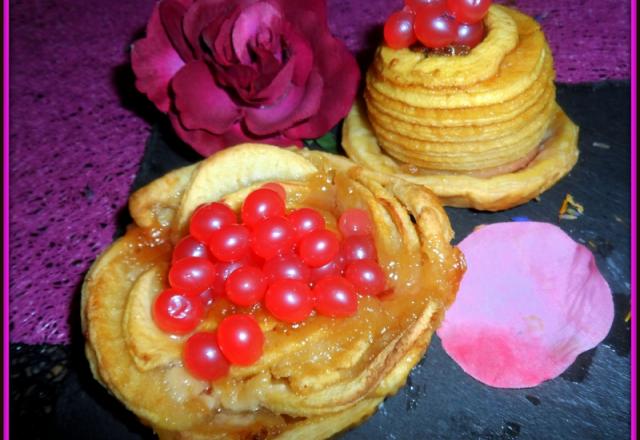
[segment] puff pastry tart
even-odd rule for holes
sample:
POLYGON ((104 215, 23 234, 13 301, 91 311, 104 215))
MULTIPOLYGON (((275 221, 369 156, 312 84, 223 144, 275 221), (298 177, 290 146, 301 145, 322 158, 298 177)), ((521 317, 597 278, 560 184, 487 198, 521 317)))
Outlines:
POLYGON ((554 184, 572 168, 578 158, 577 141, 578 129, 556 103, 552 55, 540 27, 532 18, 504 6, 492 5, 485 20, 486 38, 466 55, 448 56, 407 49, 395 50, 385 46, 380 47, 368 72, 364 100, 354 106, 343 128, 343 145, 350 158, 373 169, 402 177, 431 188, 446 205, 495 211, 509 208, 534 198, 554 184))
MULTIPOLYGON (((245 144, 222 151, 194 165, 170 173, 132 194, 129 206, 134 221, 125 234, 100 256, 86 277, 82 293, 82 318, 87 354, 95 378, 163 439, 323 439, 355 424, 374 412, 379 403, 402 386, 412 367, 421 359, 445 310, 453 300, 466 265, 460 252, 450 244, 452 233, 448 219, 435 196, 427 188, 387 175, 377 175, 341 157, 311 151, 282 149, 265 145, 245 144), (328 228, 333 228, 340 213, 351 208, 365 209, 370 215, 379 263, 385 273, 389 289, 382 297, 359 296, 356 315, 340 319, 313 314, 302 323, 288 324, 269 315, 260 304, 250 309, 264 335, 264 352, 257 362, 248 366, 231 365, 227 375, 214 381, 197 380, 184 367, 181 354, 187 335, 175 336, 159 331, 150 312, 155 298, 167 285, 167 272, 175 244, 185 235, 191 214, 202 204, 221 200, 236 211, 249 193, 267 182, 277 182, 285 188, 287 210, 308 206, 324 214, 328 228)), ((238 307, 223 298, 217 298, 197 329, 214 331, 222 318, 238 307)))

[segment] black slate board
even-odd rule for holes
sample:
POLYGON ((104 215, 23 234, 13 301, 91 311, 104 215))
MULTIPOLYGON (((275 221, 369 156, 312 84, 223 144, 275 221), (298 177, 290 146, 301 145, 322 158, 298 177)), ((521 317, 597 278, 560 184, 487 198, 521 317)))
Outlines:
MULTIPOLYGON (((361 425, 340 435, 341 440, 374 439, 579 439, 630 438, 630 326, 624 320, 630 308, 630 89, 628 82, 609 83, 590 85, 558 86, 558 101, 580 128, 580 159, 573 171, 538 200, 501 213, 486 213, 462 209, 447 209, 458 240, 464 237, 477 225, 506 221, 523 216, 560 225, 571 237, 593 249, 600 269, 612 288, 616 306, 616 314, 611 332, 602 345, 584 354, 560 377, 532 389, 518 390, 494 389, 481 384, 464 373, 443 351, 439 339, 435 337, 427 354, 412 372, 406 384, 397 395, 387 399, 374 416, 361 425), (585 206, 585 215, 575 220, 558 220, 558 209, 567 193, 585 206)), ((72 346, 31 346, 15 344, 11 346, 11 438, 120 439, 140 440, 153 437, 124 408, 92 379, 82 353, 82 341, 77 332, 72 346)), ((132 191, 176 167, 199 160, 173 136, 169 127, 161 123, 154 127, 132 191)), ((123 211, 122 228, 130 220, 123 211)))

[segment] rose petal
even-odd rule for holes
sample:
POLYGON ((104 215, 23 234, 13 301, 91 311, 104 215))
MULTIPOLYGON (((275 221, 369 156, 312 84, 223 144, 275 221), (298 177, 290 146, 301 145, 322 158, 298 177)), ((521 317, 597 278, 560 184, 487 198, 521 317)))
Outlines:
POLYGON ((295 24, 312 46, 313 52, 314 67, 320 74, 324 82, 323 94, 319 112, 303 123, 287 131, 286 136, 297 138, 316 138, 326 133, 340 120, 345 117, 352 105, 355 98, 360 77, 360 70, 353 56, 346 47, 343 42, 333 37, 328 30, 326 18, 326 6, 324 2, 316 0, 311 0, 302 4, 295 2, 287 3, 286 16, 289 21, 295 24))
POLYGON ((556 226, 544 223, 528 222, 512 222, 488 225, 476 230, 458 245, 465 255, 468 267, 455 302, 446 314, 444 322, 437 332, 447 353, 469 374, 485 384, 497 387, 514 388, 531 387, 558 376, 573 363, 577 355, 594 347, 605 338, 611 326, 614 312, 611 292, 608 285, 596 267, 594 257, 587 248, 575 242, 556 226))
POLYGON ((271 0, 279 5, 280 9, 284 11, 287 21, 294 24, 297 28, 301 29, 304 35, 311 36, 315 33, 321 33, 328 32, 328 26, 326 0, 310 0, 300 1, 278 0, 271 0))
POLYGON ((212 22, 202 30, 200 37, 202 41, 207 47, 208 50, 211 54, 211 58, 218 64, 223 67, 231 66, 238 62, 234 51, 232 45, 230 34, 233 24, 233 19, 226 18, 212 22))
POLYGON ((246 64, 251 64, 251 56, 248 50, 249 43, 252 39, 256 39, 260 31, 264 29, 268 30, 273 28, 275 22, 280 21, 281 17, 280 11, 275 8, 272 4, 264 2, 258 2, 244 9, 240 14, 234 24, 232 32, 232 40, 235 53, 241 63, 246 64))
POLYGON ((136 88, 147 96, 163 113, 170 109, 169 84, 175 73, 183 67, 185 63, 169 40, 161 23, 158 4, 156 5, 146 29, 146 37, 135 42, 132 46, 132 67, 136 77, 136 88))
POLYGON ((258 138, 254 135, 250 136, 240 123, 236 123, 226 132, 222 134, 215 134, 202 130, 188 130, 182 125, 178 116, 170 112, 169 116, 175 131, 178 136, 200 154, 206 157, 226 147, 246 142, 260 142, 284 147, 301 146, 300 141, 280 135, 270 137, 258 138))
POLYGON ((161 21, 169 40, 182 59, 186 62, 192 61, 194 59, 192 51, 182 31, 182 21, 186 12, 192 1, 184 0, 164 0, 159 3, 159 13, 161 21))
MULTIPOLYGON (((291 127, 284 132, 290 138, 290 132, 295 132, 297 126, 312 116, 317 115, 322 101, 324 85, 324 80, 317 71, 313 71, 309 77, 305 87, 305 94, 296 110, 295 114, 291 118, 291 127)), ((293 138, 301 138, 297 136, 293 136, 293 138)))
POLYGON ((263 106, 256 108, 249 107, 245 108, 245 121, 248 129, 253 133, 260 135, 265 135, 275 133, 285 129, 291 125, 290 119, 296 108, 301 102, 304 95, 304 88, 290 85, 289 89, 281 99, 275 104, 271 106, 263 106))
POLYGON ((286 35, 286 39, 288 47, 289 55, 291 62, 295 63, 295 68, 292 79, 295 85, 301 85, 305 83, 314 65, 314 55, 310 44, 291 24, 287 23, 283 28, 283 34, 286 35))
POLYGON ((172 82, 172 88, 175 94, 175 105, 182 123, 186 129, 203 129, 213 133, 224 133, 237 121, 241 114, 239 109, 230 98, 225 90, 218 87, 207 65, 202 61, 194 61, 184 66, 175 76, 172 82))
MULTIPOLYGON (((287 62, 265 87, 261 84, 257 84, 252 95, 243 96, 244 99, 253 104, 272 105, 283 95, 291 83, 295 66, 295 62, 287 62)), ((263 73, 259 79, 267 80, 266 75, 263 73)), ((264 72, 264 68, 260 70, 264 72)))
POLYGON ((240 10, 252 3, 252 0, 238 0, 231 2, 224 0, 199 0, 190 7, 185 16, 183 22, 183 29, 185 36, 190 43, 196 53, 197 57, 202 58, 206 55, 202 50, 200 38, 205 28, 213 24, 220 27, 224 21, 235 15, 239 14, 240 10))

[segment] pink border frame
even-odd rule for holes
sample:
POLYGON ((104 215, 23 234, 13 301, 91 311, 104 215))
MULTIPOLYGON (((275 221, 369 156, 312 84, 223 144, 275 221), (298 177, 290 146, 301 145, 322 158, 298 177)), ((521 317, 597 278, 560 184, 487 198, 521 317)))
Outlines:
POLYGON ((637 311, 637 57, 636 53, 637 49, 637 5, 635 1, 631 1, 631 119, 630 123, 631 127, 631 249, 631 346, 631 439, 637 439, 637 323, 638 316, 637 311))
MULTIPOLYGON (((3 374, 3 439, 9 439, 9 287, 9 275, 8 271, 9 251, 8 209, 9 199, 9 0, 3 0, 3 127, 3 239, 3 374)), ((637 64, 636 55, 637 45, 636 41, 637 35, 637 6, 635 1, 631 1, 631 137, 631 312, 632 316, 631 323, 631 439, 637 439, 637 346, 637 293, 637 275, 636 271, 637 255, 637 161, 637 64)))
POLYGON ((3 99, 3 212, 3 333, 3 438, 8 440, 9 436, 9 316, 9 275, 8 270, 9 252, 8 248, 9 233, 8 229, 9 221, 8 211, 9 201, 9 98, 9 0, 3 0, 3 99))

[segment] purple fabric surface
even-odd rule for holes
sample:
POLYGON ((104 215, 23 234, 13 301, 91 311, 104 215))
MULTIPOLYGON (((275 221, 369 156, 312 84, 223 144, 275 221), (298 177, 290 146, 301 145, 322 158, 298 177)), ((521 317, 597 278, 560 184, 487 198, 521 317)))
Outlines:
MULTIPOLYGON (((139 35, 149 16, 154 1, 50 0, 11 1, 10 10, 10 289, 11 342, 36 343, 70 343, 70 321, 77 320, 77 303, 80 284, 92 261, 112 240, 118 217, 126 207, 128 194, 142 155, 150 124, 160 116, 135 91, 128 65, 128 45, 139 35)), ((579 82, 629 78, 629 2, 612 0, 557 1, 521 0, 509 3, 540 19, 554 52, 558 81, 579 82)), ((332 30, 364 61, 380 39, 380 25, 388 14, 401 6, 401 0, 329 0, 330 24, 332 30)))

